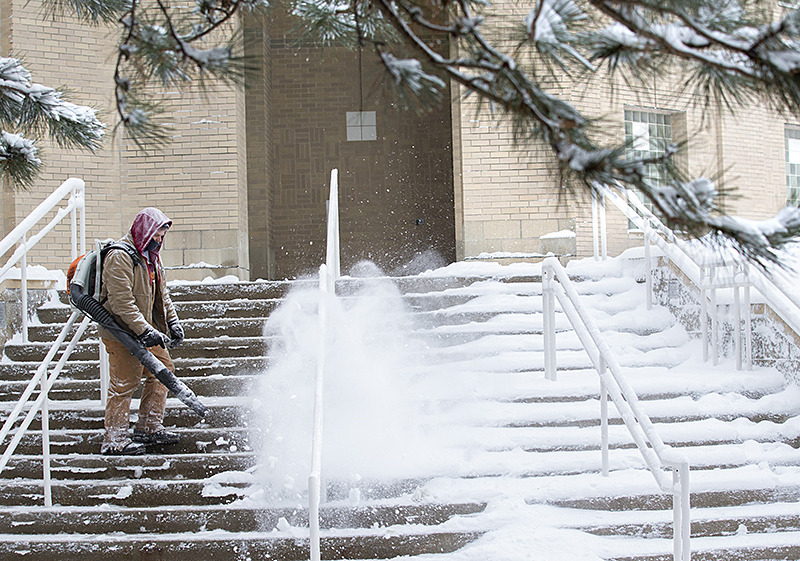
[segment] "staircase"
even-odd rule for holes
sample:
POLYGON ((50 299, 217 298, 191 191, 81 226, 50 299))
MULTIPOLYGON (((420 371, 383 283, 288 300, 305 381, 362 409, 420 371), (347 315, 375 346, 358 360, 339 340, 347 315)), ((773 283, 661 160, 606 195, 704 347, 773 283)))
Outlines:
MULTIPOLYGON (((402 556, 453 560, 586 559, 664 560, 672 558, 672 498, 660 492, 611 405, 611 474, 600 475, 599 381, 566 318, 557 317, 558 381, 543 380, 541 285, 536 265, 487 268, 486 275, 476 275, 474 268, 401 279, 366 305, 373 308, 396 289, 407 312, 401 323, 408 328, 410 353, 405 361, 425 413, 423 431, 433 447, 410 451, 409 462, 396 462, 388 475, 367 472, 347 480, 329 478, 322 520, 322 559, 384 559, 402 556)), ((294 288, 314 283, 299 281, 222 284, 175 284, 170 290, 186 331, 186 343, 173 353, 178 373, 212 411, 204 423, 173 398, 168 401, 165 425, 177 427, 182 442, 139 457, 100 457, 103 412, 99 400, 96 330, 88 332, 50 396, 54 508, 42 508, 41 433, 31 430, 0 480, 0 559, 117 560, 299 560, 308 558, 307 506, 299 498, 266 499, 262 477, 266 456, 257 450, 263 436, 256 420, 264 410, 264 370, 277 362, 280 346, 275 329, 264 331, 265 321, 294 288)), ((694 559, 800 559, 800 391, 772 369, 736 372, 727 360, 717 367, 699 362, 700 348, 664 309, 644 310, 644 285, 636 281, 637 265, 602 264, 577 262, 569 271, 663 439, 690 459, 692 497, 692 550, 694 559)), ((30 344, 7 343, 0 376, 0 413, 4 418, 70 313, 62 298, 40 308, 30 344)), ((358 305, 362 280, 347 280, 339 288, 344 308, 358 305)))

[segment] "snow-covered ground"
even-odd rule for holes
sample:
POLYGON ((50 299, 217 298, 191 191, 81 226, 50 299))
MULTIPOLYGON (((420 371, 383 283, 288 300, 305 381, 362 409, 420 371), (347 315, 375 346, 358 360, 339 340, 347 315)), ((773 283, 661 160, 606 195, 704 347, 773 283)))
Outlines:
MULTIPOLYGON (((523 332, 541 324, 541 317, 529 315, 539 289, 535 283, 502 283, 492 277, 539 275, 541 265, 521 263, 502 264, 472 260, 425 272, 419 277, 483 276, 486 280, 445 291, 446 295, 472 298, 441 313, 468 314, 502 310, 506 313, 489 321, 426 326, 413 323, 395 285, 384 279, 367 285, 359 299, 331 304, 326 356, 324 476, 353 482, 350 496, 328 506, 368 504, 357 492, 361 480, 410 478, 423 481, 405 501, 448 503, 487 502, 482 514, 453 517, 436 531, 486 532, 481 538, 453 553, 418 557, 427 561, 515 561, 526 560, 593 561, 621 555, 672 554, 672 540, 602 537, 580 531, 587 526, 620 523, 671 523, 672 510, 609 512, 559 508, 544 503, 567 498, 661 493, 635 448, 613 450, 609 477, 599 474, 600 452, 581 448, 599 444, 599 428, 576 426, 554 430, 545 426, 511 427, 514 423, 563 419, 597 419, 599 381, 573 332, 558 334, 560 372, 556 382, 546 381, 531 360, 540 360, 541 340, 523 332), (420 334, 470 336, 475 340, 443 348, 432 348, 420 334), (518 398, 571 396, 569 405, 511 401, 518 398), (530 449, 547 449, 559 445, 576 448, 571 452, 530 453, 530 449)), ((794 447, 770 441, 800 437, 800 390, 772 368, 737 372, 729 359, 716 366, 701 360, 701 349, 664 309, 646 310, 642 266, 635 249, 620 259, 571 261, 567 271, 592 279, 580 285, 584 300, 623 366, 625 376, 639 395, 687 394, 681 398, 648 399, 643 407, 651 417, 706 417, 733 411, 741 417, 730 421, 708 418, 691 422, 655 424, 663 440, 671 442, 697 441, 687 453, 691 466, 734 465, 727 469, 692 470, 691 491, 800 487, 800 456, 794 447), (750 421, 746 415, 789 416, 786 423, 750 421), (706 438, 732 441, 725 446, 702 445, 706 438), (652 329, 653 335, 636 335, 634 327, 652 329), (744 390, 767 394, 762 398, 743 395, 744 390)), ((270 318, 264 333, 281 337, 272 366, 263 373, 260 391, 248 397, 263 435, 258 469, 218 474, 205 481, 206 495, 226 494, 229 485, 245 491, 233 508, 282 502, 306 508, 314 382, 320 346, 317 292, 296 290, 270 318)), ((800 532, 747 534, 745 527, 734 540, 757 548, 800 544, 800 532)), ((799 515, 800 508, 795 502, 739 507, 735 515, 799 515)), ((309 530, 282 522, 263 531, 265 536, 307 537, 309 530)), ((733 544, 734 537, 693 539, 694 551, 733 544)), ((726 509, 693 509, 692 520, 726 516, 726 509)), ((377 536, 409 533, 420 529, 410 526, 371 529, 377 536)), ((631 441, 623 425, 610 426, 611 444, 631 441)), ((237 533, 200 532, 188 539, 212 538, 214 533, 236 539, 237 533)), ((227 402, 231 398, 216 398, 210 404, 227 402)), ((234 281, 208 278, 203 283, 234 281)))
MULTIPOLYGON (((573 333, 559 335, 560 345, 569 348, 558 356, 563 368, 556 383, 545 381, 541 372, 522 372, 542 343, 531 336, 483 338, 439 351, 438 362, 418 359, 427 351, 408 333, 410 319, 404 315, 400 299, 384 298, 397 290, 384 280, 366 290, 356 305, 332 310, 333 337, 327 341, 324 473, 329 477, 352 481, 354 490, 364 478, 416 478, 427 481, 413 492, 417 500, 450 503, 472 501, 489 503, 483 514, 454 517, 440 531, 490 531, 456 553, 421 557, 445 561, 594 560, 623 555, 672 553, 672 539, 626 539, 591 535, 577 529, 598 524, 647 521, 671 523, 672 511, 603 512, 560 509, 540 503, 567 498, 661 492, 635 448, 613 451, 610 477, 600 475, 598 451, 536 454, 524 450, 559 445, 585 446, 599 443, 599 429, 576 427, 554 431, 546 427, 508 428, 512 423, 563 418, 598 418, 597 375, 581 366, 588 362, 573 333), (571 406, 508 402, 513 398, 552 395, 575 397, 571 406), (583 475, 558 475, 583 470, 583 475)), ((693 466, 715 466, 757 457, 755 463, 731 469, 692 471, 692 491, 800 486, 800 455, 792 446, 770 443, 768 439, 800 436, 800 390, 772 368, 737 372, 728 359, 716 367, 701 360, 701 344, 690 339, 665 309, 646 310, 641 262, 622 258, 600 262, 590 259, 569 262, 568 272, 594 279, 585 300, 624 367, 625 376, 640 395, 686 392, 686 397, 649 400, 644 407, 650 416, 694 417, 734 411, 742 417, 732 422, 709 419, 686 423, 656 425, 665 441, 683 442, 703 436, 736 442, 725 446, 695 446, 687 453, 693 466), (793 418, 782 424, 749 421, 746 414, 785 414, 793 418), (656 328, 655 341, 633 340, 631 326, 656 328), (746 390, 775 392, 755 400, 737 393, 746 390)), ((281 336, 283 357, 264 373, 262 391, 255 401, 265 435, 261 468, 246 474, 221 474, 211 486, 225 485, 227 477, 251 483, 252 495, 243 497, 243 503, 262 501, 267 496, 305 507, 316 358, 320 343, 316 292, 295 292, 269 320, 266 332, 281 336)), ((531 327, 530 307, 535 288, 524 283, 496 283, 490 277, 539 275, 540 264, 467 261, 424 273, 422 277, 485 276, 488 280, 446 292, 475 297, 448 312, 457 313, 503 309, 508 313, 488 323, 498 332, 531 327)), ((768 547, 800 543, 800 532, 746 534, 746 527, 737 543, 768 547)), ((749 506, 751 514, 800 513, 796 505, 749 506)), ((433 329, 462 333, 487 330, 487 324, 471 323, 433 329)), ((624 426, 611 426, 611 444, 631 441, 624 426)), ((694 549, 721 547, 720 538, 694 539, 694 549)), ((272 531, 302 537, 308 530, 281 525, 272 531)), ((342 504, 360 504, 355 491, 342 504)), ((390 533, 414 530, 407 527, 376 530, 390 533)), ((709 514, 705 509, 693 510, 695 520, 709 514)))

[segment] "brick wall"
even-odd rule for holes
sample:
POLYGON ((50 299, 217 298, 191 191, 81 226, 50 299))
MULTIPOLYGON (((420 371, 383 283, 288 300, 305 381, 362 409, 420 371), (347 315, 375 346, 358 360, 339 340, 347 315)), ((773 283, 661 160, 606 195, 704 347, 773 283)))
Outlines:
POLYGON ((454 259, 454 233, 451 128, 447 97, 435 111, 422 115, 398 109, 380 84, 385 77, 373 51, 365 48, 363 53, 347 49, 306 45, 299 49, 289 33, 295 22, 279 19, 271 22, 272 146, 274 162, 272 217, 277 278, 316 271, 325 256, 326 208, 331 168, 339 169, 339 196, 342 267, 345 272, 354 264, 367 258, 389 272, 397 272, 422 255, 436 255, 448 262, 454 259), (377 119, 377 139, 373 141, 347 141, 346 112, 375 110, 377 119))
MULTIPOLYGON (((96 154, 80 151, 60 149, 45 139, 38 143, 44 150, 45 170, 29 192, 4 193, 3 199, 6 233, 69 176, 81 177, 86 182, 87 210, 87 240, 119 236, 128 230, 133 216, 144 206, 158 206, 175 221, 162 254, 166 265, 188 265, 200 262, 227 267, 214 273, 234 273, 246 278, 248 274, 247 225, 244 166, 244 96, 234 88, 210 84, 206 92, 196 87, 179 93, 176 89, 157 93, 165 108, 164 117, 171 127, 171 142, 162 150, 141 153, 123 133, 111 135, 117 116, 113 106, 114 32, 108 28, 86 26, 66 17, 53 20, 43 18, 41 2, 13 2, 14 18, 9 36, 10 50, 3 53, 23 57, 36 82, 52 86, 69 85, 71 101, 98 108, 109 129, 103 148, 96 154)), ((31 262, 53 268, 65 268, 69 263, 69 224, 64 224, 48 235, 32 253, 31 262)), ((183 278, 197 277, 210 271, 185 270, 179 276, 183 278)))
MULTIPOLYGON (((499 115, 490 115, 487 105, 476 116, 476 100, 457 102, 459 130, 453 136, 460 136, 460 159, 456 160, 455 175, 460 183, 456 208, 463 208, 463 217, 458 222, 458 258, 486 252, 509 251, 534 252, 539 250, 539 235, 562 229, 575 229, 578 254, 586 257, 592 253, 591 200, 579 187, 574 196, 561 188, 550 149, 537 143, 515 146, 508 126, 499 115)), ((682 77, 660 75, 653 83, 635 87, 601 73, 592 78, 584 77, 572 83, 562 80, 560 87, 548 90, 572 103, 585 114, 598 120, 595 132, 598 138, 619 142, 624 140, 623 113, 625 108, 656 109, 674 111, 683 127, 676 130, 690 141, 681 159, 692 174, 723 178, 717 184, 737 194, 721 199, 727 209, 746 218, 761 219, 773 215, 785 202, 784 142, 783 135, 784 119, 760 107, 750 107, 740 111, 737 117, 711 112, 705 116, 692 96, 675 94, 682 82, 682 77)), ((613 255, 642 242, 640 233, 628 232, 628 221, 615 209, 608 209, 608 252, 613 255)), ((493 3, 492 11, 520 21, 525 16, 516 3, 493 3)), ((509 30, 505 29, 485 31, 501 45, 509 30)), ((510 53, 514 45, 507 44, 506 51, 510 53)))

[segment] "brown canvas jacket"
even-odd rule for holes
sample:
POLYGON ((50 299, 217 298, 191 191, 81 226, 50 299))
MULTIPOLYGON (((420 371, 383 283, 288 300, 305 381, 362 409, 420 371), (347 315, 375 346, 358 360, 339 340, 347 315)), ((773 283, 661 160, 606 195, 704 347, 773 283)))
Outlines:
MULTIPOLYGON (((151 291, 148 271, 143 259, 139 265, 135 266, 130 255, 125 250, 111 250, 105 257, 102 274, 101 303, 107 297, 104 306, 121 326, 137 336, 142 335, 149 325, 167 334, 167 322, 178 318, 164 279, 164 271, 160 261, 157 265, 157 279, 155 291, 151 291)), ((110 332, 100 326, 99 331, 101 337, 115 339, 110 332)), ((134 246, 130 233, 119 240, 134 246)))

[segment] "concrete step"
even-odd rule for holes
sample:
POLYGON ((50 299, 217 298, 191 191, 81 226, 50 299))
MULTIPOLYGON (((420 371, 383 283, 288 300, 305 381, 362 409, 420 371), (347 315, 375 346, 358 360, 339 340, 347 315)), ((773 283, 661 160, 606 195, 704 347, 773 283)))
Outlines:
MULTIPOLYGON (((253 318, 186 319, 181 322, 187 340, 216 337, 258 337, 263 336, 265 317, 258 316, 253 318)), ((36 342, 52 342, 59 336, 65 324, 60 322, 29 327, 29 341, 36 342)), ((84 333, 82 340, 97 339, 97 325, 93 323, 84 333)), ((72 338, 78 327, 74 327, 68 334, 68 339, 72 338)))
MULTIPOLYGON (((179 348, 170 350, 170 355, 176 358, 207 358, 212 357, 220 358, 266 356, 266 341, 261 337, 244 337, 238 338, 216 337, 212 338, 187 340, 179 348)), ((29 362, 43 361, 52 344, 31 342, 26 344, 20 343, 10 343, 5 345, 5 356, 12 361, 29 362)), ((99 356, 98 343, 96 339, 79 342, 70 356, 70 360, 92 360, 99 356)), ((67 345, 63 344, 61 350, 65 350, 67 345)))
MULTIPOLYGON (((231 283, 169 283, 170 296, 174 303, 200 301, 262 300, 283 299, 291 289, 317 289, 318 280, 304 279, 300 280, 239 282, 231 283)), ((341 296, 350 296, 361 291, 366 284, 391 282, 401 294, 409 294, 419 296, 467 287, 475 282, 487 280, 482 277, 402 277, 371 279, 361 279, 347 278, 337 281, 337 294, 341 296)), ((541 283, 541 276, 508 278, 507 282, 541 283)), ((58 290, 58 300, 65 304, 69 304, 66 290, 58 290)))
MULTIPOLYGON (((105 479, 102 470, 104 466, 98 466, 95 478, 75 479, 53 479, 52 484, 52 503, 61 507, 78 507, 97 506, 106 504, 130 508, 146 508, 164 506, 203 506, 228 504, 238 499, 262 493, 265 489, 259 479, 248 471, 240 470, 226 471, 223 464, 217 473, 197 478, 143 478, 145 468, 152 472, 169 469, 171 458, 150 454, 128 457, 112 457, 121 467, 119 471, 128 471, 127 477, 116 479, 105 479)), ((328 481, 326 497, 331 501, 347 501, 355 488, 359 491, 361 501, 381 501, 408 495, 425 482, 418 479, 380 481, 365 479, 358 481, 328 481)), ((0 479, 0 507, 30 507, 43 504, 43 484, 41 479, 0 479)), ((230 454, 232 463, 237 462, 237 454, 230 454)), ((206 463, 210 471, 214 466, 212 454, 212 461, 206 463)))
MULTIPOLYGON (((776 515, 763 515, 731 517, 709 520, 692 520, 691 531, 692 538, 697 538, 717 536, 731 536, 744 532, 751 534, 800 531, 800 511, 796 514, 776 515)), ((631 523, 582 527, 579 529, 595 535, 612 536, 621 536, 654 539, 671 539, 673 535, 673 525, 671 521, 654 523, 648 522, 637 524, 631 523)))
MULTIPOLYGON (((179 377, 186 375, 199 377, 256 374, 263 372, 269 361, 266 357, 231 357, 173 358, 176 368, 176 373, 179 377)), ((69 361, 65 364, 59 379, 99 381, 99 369, 97 357, 93 359, 69 361)), ((39 367, 41 362, 29 361, 0 364, 0 379, 13 382, 28 382, 39 367)))
MULTIPOLYGON (((222 337, 238 338, 245 337, 263 337, 265 332, 266 315, 255 314, 251 317, 230 317, 212 318, 207 316, 199 318, 191 318, 181 315, 181 323, 185 333, 187 344, 193 340, 222 337)), ((501 313, 475 312, 451 314, 437 314, 426 312, 412 317, 412 323, 417 329, 428 330, 445 326, 462 326, 470 324, 484 324, 502 315, 501 313)), ((36 343, 52 342, 57 338, 63 329, 68 316, 64 318, 54 318, 59 322, 49 322, 29 327, 29 341, 36 343)), ((93 340, 97 338, 97 329, 95 324, 91 324, 83 334, 81 341, 93 340)), ((541 322, 531 322, 531 327, 535 331, 541 332, 541 322)), ((74 326, 68 333, 68 339, 72 338, 78 327, 74 326)), ((565 331, 568 327, 559 325, 561 331, 565 331)))
MULTIPOLYGON (((100 479, 109 484, 134 477, 152 480, 203 479, 222 471, 245 471, 255 465, 257 460, 253 452, 240 452, 180 454, 173 453, 174 446, 148 446, 148 453, 142 456, 130 457, 112 457, 99 455, 100 444, 99 439, 92 454, 77 455, 73 454, 67 456, 56 454, 51 456, 51 477, 61 483, 100 479)), ((4 489, 10 479, 33 480, 41 477, 42 469, 42 460, 40 456, 15 455, 3 471, 0 489, 4 489)), ((4 492, 0 490, 0 498, 4 492)))
MULTIPOLYGON (((215 375, 207 377, 187 376, 182 371, 177 375, 193 390, 198 397, 207 396, 235 396, 248 395, 258 380, 252 375, 239 376, 235 375, 226 376, 220 375, 215 375)), ((56 380, 48 394, 51 401, 91 400, 100 400, 100 380, 56 380)), ((16 401, 21 395, 28 383, 20 382, 0 384, 0 401, 16 401)), ((40 392, 36 391, 33 395, 34 400, 40 392)))
MULTIPOLYGON (((792 545, 727 547, 720 543, 717 548, 692 551, 691 559, 695 561, 727 561, 731 560, 742 561, 794 561, 800 559, 800 546, 792 545)), ((674 561, 674 556, 670 554, 615 557, 607 561, 674 561)), ((791 539, 798 540, 800 536, 795 536, 791 539)))
MULTIPOLYGON (((0 536, 0 557, 41 561, 118 561, 122 559, 157 561, 195 561, 199 559, 241 561, 260 559, 279 559, 283 561, 300 561, 309 559, 309 539, 290 534, 267 532, 250 532, 217 534, 201 532, 196 534, 177 534, 105 536, 99 543, 97 539, 78 540, 73 536, 62 534, 39 536, 0 536)), ((391 532, 381 529, 348 532, 345 536, 341 532, 323 533, 320 545, 322 559, 387 559, 402 556, 450 553, 478 538, 482 534, 475 532, 419 531, 391 532)))
MULTIPOLYGON (((729 507, 755 504, 796 502, 800 500, 800 487, 777 487, 762 489, 738 489, 718 491, 691 492, 690 503, 693 509, 706 508, 729 507)), ((547 503, 557 506, 575 509, 615 511, 646 510, 672 510, 672 496, 665 494, 641 494, 626 496, 600 496, 549 501, 547 503)))
MULTIPOLYGON (((171 396, 167 401, 167 406, 164 418, 164 425, 168 427, 183 428, 219 428, 242 427, 246 417, 250 415, 248 408, 250 402, 246 399, 225 398, 206 399, 204 404, 209 408, 205 420, 201 420, 197 415, 171 396)), ((54 402, 50 404, 49 423, 51 430, 98 430, 103 427, 104 411, 98 402, 54 402)), ((14 403, 3 401, 0 405, 0 421, 4 422, 14 403)), ((40 417, 37 413, 29 429, 35 431, 41 429, 40 417)), ((135 419, 139 400, 135 399, 132 408, 132 418, 135 419)))
MULTIPOLYGON (((269 531, 283 524, 282 519, 293 528, 308 528, 308 509, 293 507, 254 507, 239 503, 228 505, 212 505, 189 508, 181 507, 137 508, 113 507, 102 509, 81 507, 63 508, 22 507, 17 509, 0 510, 0 534, 61 534, 94 535, 107 533, 128 534, 166 534, 182 532, 193 533, 219 530, 241 532, 269 531)), ((432 526, 441 524, 453 517, 478 514, 485 509, 485 503, 442 504, 430 503, 404 504, 393 501, 388 504, 377 502, 367 505, 350 507, 322 505, 320 509, 320 529, 349 528, 384 528, 405 524, 432 526)))
MULTIPOLYGON (((275 299, 271 300, 239 300, 224 302, 215 301, 181 302, 175 304, 176 310, 180 318, 185 321, 195 319, 232 319, 265 318, 280 304, 280 300, 275 299)), ((71 307, 63 305, 42 307, 37 310, 37 316, 40 322, 45 325, 56 324, 65 324, 73 311, 71 307)))
MULTIPOLYGON (((211 454, 235 452, 245 452, 250 450, 250 430, 240 427, 222 427, 218 428, 204 427, 179 427, 170 430, 177 433, 181 439, 179 443, 159 448, 151 447, 171 455, 204 453, 211 454)), ((98 454, 103 435, 103 429, 82 429, 52 430, 50 434, 50 448, 53 455, 66 456, 60 460, 66 462, 79 463, 85 459, 89 463, 97 460, 92 456, 98 454)), ((26 431, 17 448, 16 453, 22 456, 41 456, 42 448, 41 431, 26 431)))

